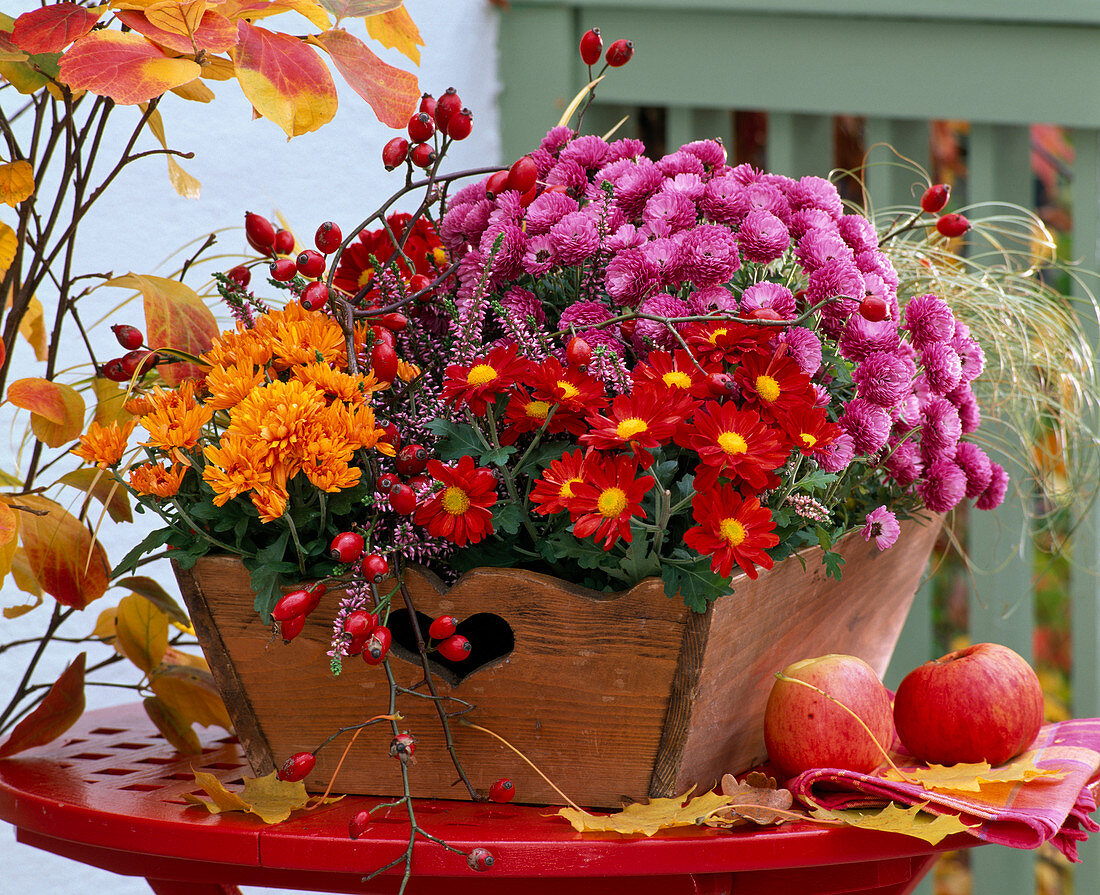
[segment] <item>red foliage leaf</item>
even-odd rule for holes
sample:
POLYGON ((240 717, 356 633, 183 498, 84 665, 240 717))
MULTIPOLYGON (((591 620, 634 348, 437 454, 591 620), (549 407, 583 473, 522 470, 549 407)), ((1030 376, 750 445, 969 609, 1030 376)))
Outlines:
POLYGON ((58 504, 39 495, 23 495, 8 499, 8 504, 20 514, 21 539, 31 572, 44 590, 64 605, 82 609, 105 593, 109 580, 109 564, 104 549, 81 522, 58 504), (21 511, 20 506, 30 511, 21 511))
POLYGON ((10 756, 30 748, 48 743, 65 733, 80 717, 85 707, 84 683, 86 654, 82 652, 66 669, 52 686, 40 704, 16 725, 9 738, 0 747, 0 758, 10 756))
POLYGON ((245 95, 259 114, 277 124, 291 137, 318 129, 334 116, 337 105, 337 94, 329 71, 319 56, 302 41, 288 35, 263 29, 242 21, 238 23, 238 42, 233 56, 237 78, 245 95))
POLYGON ((21 15, 15 20, 12 30, 12 40, 20 48, 32 54, 59 52, 78 39, 89 33, 100 16, 74 3, 59 3, 30 11, 21 15))
POLYGON ((184 30, 170 30, 150 22, 145 13, 135 10, 117 10, 115 14, 122 23, 143 35, 158 45, 178 53, 193 54, 200 50, 211 52, 226 51, 235 45, 237 38, 237 25, 223 15, 209 10, 205 12, 199 24, 192 32, 184 30))
POLYGON ((421 92, 415 75, 385 63, 357 38, 342 29, 334 29, 317 36, 314 40, 328 52, 341 75, 354 90, 369 103, 380 121, 390 127, 399 128, 404 127, 415 110, 421 92))
POLYGON ((168 57, 157 47, 141 36, 132 32, 101 30, 87 35, 75 43, 60 61, 60 79, 74 90, 81 89, 110 98, 120 104, 136 104, 147 101, 200 76, 202 68, 191 59, 168 57))

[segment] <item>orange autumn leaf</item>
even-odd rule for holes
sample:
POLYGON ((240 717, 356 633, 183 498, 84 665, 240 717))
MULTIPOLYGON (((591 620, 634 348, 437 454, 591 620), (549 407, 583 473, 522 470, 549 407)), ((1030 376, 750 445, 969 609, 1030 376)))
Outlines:
POLYGON ((58 480, 60 484, 64 484, 84 492, 103 504, 110 518, 116 522, 132 522, 133 518, 128 490, 104 470, 93 467, 82 467, 65 474, 58 480))
POLYGON ((312 0, 272 0, 272 6, 278 9, 284 9, 296 11, 305 18, 319 30, 324 31, 331 27, 332 21, 322 5, 312 0))
POLYGON ((91 11, 75 3, 57 3, 24 13, 15 20, 12 30, 12 40, 17 47, 31 54, 60 52, 72 43, 90 32, 100 17, 100 13, 91 11))
MULTIPOLYGON (((136 289, 143 295, 146 324, 146 339, 149 347, 174 349, 192 355, 198 355, 208 350, 219 330, 213 314, 194 290, 179 281, 155 276, 131 273, 111 280, 105 285, 136 289)), ((158 369, 163 378, 172 386, 179 385, 184 379, 202 376, 204 369, 192 363, 183 362, 160 365, 158 369)))
POLYGON ((165 49, 184 54, 194 54, 200 51, 221 52, 228 50, 235 45, 237 38, 236 24, 220 13, 210 10, 201 13, 197 19, 186 10, 183 4, 152 8, 143 12, 135 10, 119 10, 116 14, 121 22, 165 49))
POLYGON ((147 715, 167 741, 181 754, 201 754, 202 746, 192 726, 179 716, 156 696, 149 696, 142 701, 147 715))
POLYGON ((138 594, 130 594, 119 602, 116 615, 116 649, 147 675, 161 663, 168 645, 168 620, 166 615, 148 600, 138 594))
POLYGON ((405 0, 321 0, 321 4, 338 19, 353 17, 371 17, 391 11, 400 7, 405 0))
POLYGON ((135 33, 100 30, 91 33, 78 41, 61 57, 59 78, 72 89, 81 89, 110 98, 117 103, 135 105, 161 95, 168 90, 189 82, 200 76, 201 66, 191 59, 170 57, 143 37, 135 33))
MULTIPOLYGON (((145 576, 133 576, 115 581, 115 587, 127 588, 143 597, 167 615, 172 623, 181 628, 190 631, 190 621, 186 614, 180 606, 156 580, 145 576)), ((165 661, 169 661, 166 653, 165 661)))
POLYGON ((63 605, 81 609, 105 593, 109 580, 109 565, 105 551, 80 521, 57 503, 39 495, 21 495, 7 499, 9 505, 20 514, 20 535, 30 572, 41 587, 63 605))
POLYGON ((34 186, 33 170, 31 164, 24 159, 12 162, 0 164, 0 201, 13 207, 31 196, 34 191, 34 186))
MULTIPOLYGON (((184 198, 199 199, 201 191, 201 183, 181 167, 172 155, 166 155, 170 182, 178 195, 184 198)), ((159 109, 154 109, 149 117, 148 122, 151 131, 164 148, 168 148, 163 122, 159 109)), ((191 83, 200 87, 213 97, 213 93, 199 81, 191 83)), ((182 88, 178 88, 175 92, 179 92, 182 88)))
POLYGON ((154 672, 150 679, 150 687, 158 698, 184 722, 205 727, 216 726, 229 732, 233 731, 232 722, 211 673, 207 670, 180 664, 163 665, 154 672))
POLYGON ((19 324, 20 335, 30 344, 34 351, 37 360, 44 361, 48 358, 48 340, 42 304, 36 297, 32 296, 28 305, 27 310, 19 324))
POLYGON ((316 36, 311 41, 324 48, 330 56, 337 69, 352 89, 368 102, 381 122, 393 128, 404 127, 415 110, 420 94, 417 78, 413 74, 385 63, 357 38, 343 30, 335 29, 316 36))
POLYGON ((42 701, 35 709, 18 723, 7 740, 0 747, 0 757, 10 756, 30 748, 48 743, 65 733, 81 716, 85 707, 84 684, 86 654, 82 652, 66 669, 51 687, 42 701))
POLYGON ((67 385, 40 378, 24 378, 10 384, 5 400, 18 407, 31 411, 32 430, 38 439, 53 448, 59 447, 75 439, 83 429, 85 403, 79 392, 67 385))
POLYGON ((18 238, 13 229, 7 224, 0 222, 0 274, 6 271, 10 266, 14 260, 18 247, 18 238))
POLYGON ((15 552, 18 546, 19 514, 13 510, 4 502, 0 501, 0 582, 11 572, 15 552))
POLYGON ((6 23, 0 18, 0 63, 22 62, 26 60, 28 54, 19 49, 11 39, 10 23, 6 23))
POLYGON ((217 778, 207 772, 193 771, 196 783, 210 796, 209 800, 185 792, 184 797, 190 804, 202 807, 212 814, 236 811, 255 814, 267 824, 278 823, 288 818, 293 810, 306 807, 309 800, 303 781, 292 782, 279 780, 274 772, 259 778, 244 777, 244 788, 240 793, 228 791, 217 778))
POLYGON ((403 5, 393 10, 369 17, 365 21, 367 30, 371 37, 380 42, 383 46, 397 50, 419 65, 420 61, 419 46, 425 46, 418 28, 403 5))

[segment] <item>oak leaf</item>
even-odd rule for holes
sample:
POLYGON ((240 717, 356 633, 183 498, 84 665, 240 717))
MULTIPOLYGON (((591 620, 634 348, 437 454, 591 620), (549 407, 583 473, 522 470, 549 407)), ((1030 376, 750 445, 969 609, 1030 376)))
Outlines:
POLYGON ((424 46, 424 42, 417 27, 404 6, 400 6, 396 9, 365 18, 366 27, 370 36, 386 47, 397 50, 419 65, 420 61, 419 46, 424 46))
POLYGON ((1060 769, 1040 769, 1034 764, 1035 752, 1028 752, 1004 765, 994 768, 987 762, 971 763, 961 763, 950 766, 931 764, 926 768, 905 768, 902 774, 892 768, 882 775, 887 779, 915 783, 926 789, 944 792, 976 793, 1006 784, 1026 783, 1035 780, 1056 780, 1065 777, 1065 772, 1060 769))
MULTIPOLYGON (((30 163, 24 159, 11 162, 0 164, 0 201, 13 207, 31 196, 34 191, 34 180, 33 169, 30 163)), ((4 267, 10 266, 10 259, 4 267)))
POLYGON ((715 812, 707 818, 706 825, 728 827, 751 821, 760 825, 780 824, 794 820, 805 819, 804 813, 792 811, 793 795, 788 789, 778 788, 776 780, 758 772, 752 772, 740 783, 734 776, 728 774, 723 777, 721 787, 722 795, 730 799, 730 805, 715 812))
POLYGON ((279 780, 274 772, 259 778, 244 777, 244 788, 240 793, 228 791, 214 775, 200 771, 194 771, 195 781, 210 796, 209 800, 190 794, 184 794, 184 798, 192 805, 203 807, 212 814, 237 811, 255 814, 266 824, 275 824, 287 819, 293 810, 306 807, 309 800, 303 781, 292 782, 279 780))
POLYGON ((334 29, 309 39, 313 43, 322 47, 330 56, 338 71, 353 90, 369 103, 380 121, 390 127, 404 127, 414 111, 421 94, 416 76, 384 62, 356 37, 341 29, 334 29))
POLYGON ((714 791, 689 799, 690 792, 678 797, 652 799, 630 805, 620 812, 610 815, 595 815, 572 808, 562 808, 556 813, 565 819, 579 832, 614 832, 630 835, 652 836, 661 830, 672 827, 697 825, 717 810, 731 804, 731 799, 714 791))
POLYGON ((945 837, 973 829, 979 825, 967 826, 957 816, 949 814, 937 815, 922 810, 927 803, 921 803, 905 808, 897 803, 892 802, 884 808, 874 813, 867 813, 858 809, 832 810, 816 808, 810 812, 812 819, 828 822, 839 821, 847 825, 865 829, 893 832, 922 839, 935 846, 945 837))
MULTIPOLYGON (((64 605, 82 609, 105 593, 109 579, 109 564, 103 547, 80 521, 57 503, 39 495, 21 495, 8 500, 9 506, 21 512, 20 533, 29 572, 40 587, 64 605)), ((25 588, 16 575, 18 586, 25 588)))
POLYGON ((62 673, 39 704, 16 725, 8 739, 0 747, 0 757, 6 757, 30 748, 48 743, 65 733, 81 716, 85 706, 84 683, 86 654, 82 652, 62 673))
POLYGON ((90 33, 73 44, 60 60, 60 80, 74 90, 81 89, 110 98, 119 104, 134 105, 147 101, 200 76, 201 67, 191 59, 167 56, 164 52, 137 33, 101 30, 90 33))

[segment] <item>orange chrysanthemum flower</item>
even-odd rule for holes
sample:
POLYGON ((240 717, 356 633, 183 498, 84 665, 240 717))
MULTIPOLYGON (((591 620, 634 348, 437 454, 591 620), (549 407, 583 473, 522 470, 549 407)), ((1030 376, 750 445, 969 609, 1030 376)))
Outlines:
POLYGON ((217 506, 222 506, 230 500, 255 488, 267 486, 273 477, 264 457, 257 458, 254 448, 246 438, 223 435, 220 445, 209 445, 203 449, 207 463, 203 470, 203 478, 215 492, 213 503, 217 506), (255 463, 256 458, 261 460, 260 464, 255 463))
POLYGON ((207 376, 207 386, 210 392, 206 405, 214 409, 231 409, 241 402, 253 389, 261 386, 265 380, 263 370, 254 366, 250 360, 238 360, 235 364, 224 366, 218 365, 211 368, 207 376))
POLYGON ((73 448, 71 452, 86 462, 104 469, 118 465, 126 449, 128 439, 137 422, 132 421, 121 426, 116 420, 108 426, 104 426, 94 421, 89 424, 86 432, 79 437, 79 447, 73 448))
POLYGON ((263 452, 268 468, 280 465, 284 468, 285 478, 289 479, 297 472, 304 447, 312 431, 313 418, 327 406, 323 393, 315 386, 292 380, 285 382, 278 380, 253 390, 234 410, 228 433, 242 438, 251 445, 254 452, 263 452))
POLYGON ((131 469, 129 479, 131 485, 139 494, 161 498, 172 497, 178 492, 187 468, 179 465, 170 466, 153 463, 146 463, 131 469))
POLYGON ((166 452, 177 463, 190 464, 183 451, 196 447, 203 433, 203 428, 213 417, 213 408, 197 403, 194 398, 193 385, 185 383, 177 391, 165 391, 158 388, 149 397, 154 408, 141 418, 141 424, 149 434, 149 439, 141 444, 166 452))
POLYGON ((265 523, 272 522, 284 515, 288 499, 288 493, 284 488, 269 486, 262 486, 253 490, 251 497, 252 502, 259 513, 261 521, 265 523))
POLYGON ((355 376, 321 363, 311 363, 306 365, 295 367, 292 376, 302 382, 314 385, 331 398, 350 404, 360 404, 374 392, 386 388, 378 382, 372 372, 355 376))

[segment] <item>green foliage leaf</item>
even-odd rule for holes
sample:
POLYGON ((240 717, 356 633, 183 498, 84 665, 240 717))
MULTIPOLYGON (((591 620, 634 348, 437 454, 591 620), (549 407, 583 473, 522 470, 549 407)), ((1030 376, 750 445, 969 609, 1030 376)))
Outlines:
POLYGON ((661 576, 664 583, 666 595, 672 598, 679 596, 689 608, 698 613, 705 612, 709 604, 719 597, 731 592, 729 580, 711 571, 709 558, 700 556, 695 558, 678 559, 662 563, 661 576))
POLYGON ((243 561, 250 574, 250 584, 255 595, 254 607, 263 617, 265 621, 269 621, 271 611, 277 601, 281 598, 284 576, 297 572, 298 566, 294 563, 283 561, 290 536, 289 530, 284 530, 274 542, 261 550, 253 557, 245 557, 243 561))
POLYGON ((427 428, 437 436, 436 452, 440 459, 445 461, 456 460, 465 455, 478 456, 483 452, 484 446, 477 432, 471 425, 464 423, 455 423, 442 419, 437 419, 428 423, 427 428))
POLYGON ((494 529, 498 534, 514 535, 521 529, 525 515, 522 507, 514 503, 506 502, 499 502, 492 507, 492 521, 494 529))
POLYGON ((135 571, 140 560, 147 554, 168 543, 174 532, 172 528, 164 528, 152 532, 126 554, 111 572, 112 578, 121 574, 135 571))
POLYGON ((483 466, 492 465, 503 467, 507 463, 509 458, 516 452, 516 448, 511 445, 507 445, 485 451, 479 454, 479 464, 483 466))

